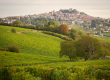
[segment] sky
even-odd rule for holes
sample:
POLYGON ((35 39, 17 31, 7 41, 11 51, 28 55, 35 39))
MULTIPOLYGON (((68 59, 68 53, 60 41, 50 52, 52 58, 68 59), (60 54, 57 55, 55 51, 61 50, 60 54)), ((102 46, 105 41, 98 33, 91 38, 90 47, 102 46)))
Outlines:
POLYGON ((21 16, 30 15, 43 13, 47 12, 47 13, 54 10, 57 11, 61 9, 70 9, 68 8, 76 9, 81 12, 85 12, 87 14, 91 16, 105 18, 105 19, 110 18, 110 0, 0 0, 0 18, 11 16, 21 16))

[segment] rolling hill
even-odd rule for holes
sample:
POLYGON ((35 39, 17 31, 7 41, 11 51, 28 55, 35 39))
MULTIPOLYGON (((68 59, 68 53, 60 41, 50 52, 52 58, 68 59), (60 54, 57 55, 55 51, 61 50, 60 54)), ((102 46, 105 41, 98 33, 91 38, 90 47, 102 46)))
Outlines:
POLYGON ((34 32, 30 29, 16 28, 15 28, 17 31, 17 33, 13 33, 11 32, 11 28, 14 28, 12 27, 4 26, 0 26, 0 34, 1 32, 0 37, 0 47, 6 50, 8 45, 14 44, 20 47, 21 51, 21 53, 25 53, 30 54, 40 55, 51 56, 58 57, 58 55, 60 48, 60 42, 64 41, 63 40, 56 37, 50 36, 52 35, 48 35, 41 33, 34 32))
POLYGON ((22 53, 17 53, 2 51, 0 51, 1 56, 0 61, 1 62, 0 66, 13 65, 31 64, 44 63, 50 62, 61 61, 67 60, 67 58, 59 58, 60 44, 63 40, 61 39, 50 35, 44 34, 40 32, 38 32, 34 30, 34 31, 31 29, 27 29, 15 27, 4 26, 0 26, 0 47, 6 50, 7 50, 7 46, 10 45, 14 44, 18 46, 19 48, 20 46, 21 52, 22 53), (14 28, 17 30, 17 33, 13 33, 12 34, 11 29, 14 28), (6 56, 7 55, 9 56, 6 56))

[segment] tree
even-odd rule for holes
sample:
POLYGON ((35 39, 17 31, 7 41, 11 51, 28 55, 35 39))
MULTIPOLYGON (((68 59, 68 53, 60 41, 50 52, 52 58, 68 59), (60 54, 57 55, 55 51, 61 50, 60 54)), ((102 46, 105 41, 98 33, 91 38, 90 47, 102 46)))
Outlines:
POLYGON ((7 17, 6 20, 8 24, 9 19, 7 17))
POLYGON ((73 57, 75 60, 76 56, 76 49, 74 43, 76 42, 72 41, 63 41, 63 43, 62 41, 60 45, 61 49, 59 55, 61 57, 64 55, 68 56, 71 62, 72 59, 73 61, 73 57))
POLYGON ((24 28, 28 28, 28 25, 27 24, 23 24, 22 27, 24 28))
POLYGON ((60 31, 60 26, 56 27, 54 29, 56 33, 59 33, 60 31))
POLYGON ((90 32, 86 32, 86 35, 90 36, 92 34, 90 32))
POLYGON ((79 12, 75 9, 74 8, 73 13, 77 13, 79 12))
POLYGON ((45 24, 46 24, 50 21, 48 19, 45 19, 45 24))
POLYGON ((110 55, 110 43, 108 42, 101 41, 100 44, 101 42, 102 48, 101 50, 105 50, 100 52, 104 52, 102 53, 104 58, 105 56, 110 55))
POLYGON ((50 31, 54 31, 54 25, 49 25, 46 30, 50 31))
POLYGON ((73 40, 75 40, 75 34, 72 32, 70 32, 70 35, 73 40))
POLYGON ((48 27, 50 25, 54 25, 55 27, 55 21, 52 20, 48 22, 48 27))
POLYGON ((96 27, 96 21, 94 20, 92 20, 91 25, 92 28, 96 27))
POLYGON ((90 36, 84 35, 80 37, 82 38, 77 41, 76 42, 76 51, 78 56, 86 58, 85 59, 85 60, 90 59, 90 60, 93 59, 94 55, 95 55, 101 51, 101 45, 97 39, 90 36))
POLYGON ((2 22, 2 18, 0 18, 0 22, 2 22))
POLYGON ((31 24, 30 20, 27 20, 23 23, 27 24, 31 24))
POLYGON ((59 21, 61 25, 61 20, 63 19, 59 18, 59 21))
POLYGON ((33 20, 33 16, 31 16, 30 19, 33 20))
POLYGON ((60 25, 59 21, 54 21, 55 23, 55 27, 60 26, 60 25))
POLYGON ((74 28, 73 29, 72 27, 70 31, 74 33, 78 33, 78 29, 74 28))
POLYGON ((25 18, 24 17, 20 17, 20 21, 23 23, 25 20, 25 18))
POLYGON ((40 26, 40 23, 38 19, 36 22, 36 26, 40 26))
POLYGON ((22 22, 17 20, 13 22, 14 27, 15 26, 19 26, 18 27, 22 25, 22 22))
POLYGON ((48 22, 48 19, 42 19, 41 21, 44 28, 44 24, 48 22))
POLYGON ((84 31, 83 30, 79 30, 78 34, 79 32, 79 35, 84 35, 84 31))
POLYGON ((61 24, 59 28, 59 33, 63 34, 67 34, 68 32, 68 25, 66 24, 61 24))

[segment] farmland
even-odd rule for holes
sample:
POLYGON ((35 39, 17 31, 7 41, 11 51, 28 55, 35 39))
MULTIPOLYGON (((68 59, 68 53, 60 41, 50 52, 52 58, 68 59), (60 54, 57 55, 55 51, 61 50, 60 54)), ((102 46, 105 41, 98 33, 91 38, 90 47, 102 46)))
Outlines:
POLYGON ((103 33, 104 36, 106 36, 110 37, 110 33, 103 33))
MULTIPOLYGON (((5 26, 0 26, 0 48, 7 50, 7 46, 10 45, 14 44, 20 47, 21 51, 21 53, 10 52, 4 51, 0 51, 0 79, 11 80, 109 80, 110 78, 110 59, 89 60, 86 61, 82 60, 75 60, 72 62, 66 60, 70 60, 66 57, 59 58, 60 44, 63 40, 57 37, 41 33, 42 31, 38 32, 40 31, 30 29, 26 29, 22 28, 5 26), (14 28, 17 30, 17 33, 13 33, 12 34, 11 29, 14 28), (3 74, 5 72, 8 74, 3 74)), ((97 37, 97 39, 108 42, 110 41, 110 38, 108 37, 97 37)))
MULTIPOLYGON (((6 70, 8 70, 7 74, 8 73, 11 73, 11 75, 7 75, 5 76, 11 76, 9 77, 5 78, 9 80, 12 75, 12 80, 19 80, 17 79, 22 80, 109 80, 110 78, 110 59, 106 59, 104 60, 100 60, 82 61, 78 60, 80 61, 70 62, 60 62, 52 63, 44 64, 40 64, 28 66, 19 66, 14 67, 14 66, 10 68, 0 68, 0 71, 3 72, 6 70)), ((5 77, 4 76, 3 74, 1 78, 5 77)))
POLYGON ((19 66, 26 65, 24 66, 29 65, 33 65, 45 63, 57 62, 66 60, 66 59, 61 58, 57 57, 59 58, 53 57, 44 56, 40 55, 36 55, 23 53, 19 53, 19 54, 11 52, 1 51, 0 52, 0 56, 1 54, 0 59, 0 66, 3 67, 3 66, 7 67, 12 66, 19 66))
POLYGON ((1 32, 0 37, 0 47, 6 50, 8 45, 14 44, 20 47, 21 51, 21 53, 32 54, 38 55, 51 56, 58 57, 59 49, 60 51, 60 42, 64 40, 62 40, 60 39, 52 36, 40 33, 33 32, 30 30, 29 29, 15 28, 17 31, 17 32, 21 32, 25 34, 26 35, 20 34, 15 33, 15 34, 10 32, 13 27, 9 27, 5 26, 4 28, 4 26, 0 26, 0 34, 1 32))
POLYGON ((96 37, 98 40, 110 43, 110 37, 106 37, 105 36, 101 37, 96 37))

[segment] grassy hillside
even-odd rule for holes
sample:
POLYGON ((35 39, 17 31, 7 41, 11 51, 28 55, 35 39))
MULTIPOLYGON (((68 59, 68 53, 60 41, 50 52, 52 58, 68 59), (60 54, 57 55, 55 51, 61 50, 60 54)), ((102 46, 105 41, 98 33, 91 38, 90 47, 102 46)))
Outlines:
POLYGON ((103 33, 104 36, 106 36, 110 37, 110 32, 108 33, 103 33))
POLYGON ((98 40, 103 41, 110 43, 110 37, 106 37, 104 36, 102 37, 96 37, 98 40))
POLYGON ((0 66, 16 66, 29 65, 33 65, 41 63, 48 63, 52 62, 63 61, 67 59, 52 57, 44 56, 40 55, 36 55, 23 53, 17 53, 2 51, 0 51, 0 66))
MULTIPOLYGON (((81 67, 84 68, 82 67, 93 66, 109 66, 110 68, 110 59, 101 59, 97 60, 88 60, 86 61, 80 60, 73 62, 60 62, 47 64, 40 64, 40 66, 44 66, 47 67, 45 66, 53 68, 64 66, 68 67, 75 66, 81 67)), ((35 66, 36 66, 36 65, 35 64, 35 66)))
MULTIPOLYGON (((96 60, 88 60, 86 61, 80 60, 72 62, 68 62, 65 60, 69 59, 67 57, 59 58, 60 44, 63 40, 53 36, 44 34, 40 32, 34 30, 21 28, 4 26, 0 26, 0 47, 6 50, 8 45, 14 44, 20 47, 21 51, 21 53, 16 53, 4 51, 0 51, 0 80, 110 80, 110 59, 96 60), (11 29, 14 28, 17 30, 17 33, 13 33, 12 34, 11 29)), ((110 38, 108 37, 96 37, 100 40, 110 42, 110 38)))
MULTIPOLYGON (((68 62, 59 62, 47 64, 41 64, 30 66, 15 67, 5 68, 0 68, 0 72, 3 73, 3 71, 8 70, 8 72, 6 73, 10 73, 5 75, 8 76, 12 76, 10 80, 110 80, 110 59, 104 59, 102 60, 98 60, 84 61, 68 62)), ((3 75, 0 77, 2 78, 6 77, 3 75)), ((8 77, 5 78, 8 80, 9 80, 8 77)))
POLYGON ((64 41, 63 40, 56 37, 50 36, 52 35, 47 35, 42 33, 38 33, 33 31, 30 29, 26 29, 14 27, 17 31, 17 33, 12 33, 11 30, 13 27, 4 26, 0 26, 0 47, 6 49, 7 49, 7 45, 15 44, 16 45, 20 47, 21 51, 21 53, 32 54, 38 55, 49 56, 58 57, 60 49, 60 42, 64 41))

